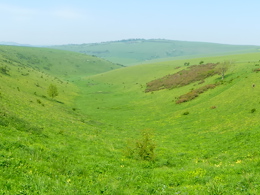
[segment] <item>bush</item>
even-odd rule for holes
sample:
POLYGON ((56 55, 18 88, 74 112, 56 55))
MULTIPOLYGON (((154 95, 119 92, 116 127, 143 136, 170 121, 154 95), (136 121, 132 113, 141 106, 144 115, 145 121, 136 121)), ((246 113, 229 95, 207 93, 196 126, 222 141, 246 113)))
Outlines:
POLYGON ((184 115, 189 115, 189 112, 187 111, 182 114, 184 115))
POLYGON ((7 66, 1 66, 0 69, 0 73, 7 75, 9 75, 9 70, 7 66))
POLYGON ((251 113, 253 113, 257 110, 254 108, 252 110, 251 108, 251 113))
POLYGON ((126 156, 138 160, 154 161, 155 159, 155 153, 154 151, 156 146, 152 138, 153 137, 151 133, 147 130, 146 130, 142 132, 142 138, 141 136, 140 140, 135 140, 128 141, 127 148, 126 146, 125 152, 124 150, 126 156))
POLYGON ((58 97, 58 90, 56 86, 57 85, 50 84, 50 85, 47 91, 48 95, 52 98, 56 97, 57 95, 58 97))

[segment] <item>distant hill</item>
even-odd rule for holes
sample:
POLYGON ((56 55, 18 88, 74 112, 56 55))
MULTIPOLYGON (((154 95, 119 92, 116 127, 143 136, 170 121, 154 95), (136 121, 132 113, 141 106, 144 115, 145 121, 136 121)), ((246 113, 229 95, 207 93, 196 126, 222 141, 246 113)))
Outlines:
POLYGON ((22 44, 14 42, 0 42, 0 45, 4 45, 15 46, 27 46, 25 47, 29 46, 27 47, 32 47, 32 45, 26 44, 22 44))
POLYGON ((153 60, 166 60, 165 58, 177 59, 181 59, 199 57, 213 56, 222 55, 235 54, 255 52, 260 48, 260 46, 229 45, 223 44, 210 43, 198 42, 178 41, 161 39, 127 39, 129 40, 124 40, 108 42, 88 44, 79 44, 81 45, 73 44, 67 45, 53 46, 51 47, 57 49, 73 51, 96 56, 103 58, 115 63, 119 63, 128 66, 142 63, 153 60))
POLYGON ((27 47, 9 46, 0 46, 0 55, 7 60, 15 62, 22 65, 32 67, 30 68, 36 69, 55 76, 65 77, 67 78, 68 74, 70 77, 74 75, 79 76, 83 76, 81 75, 87 76, 101 73, 115 69, 123 67, 121 65, 115 64, 103 59, 98 58, 94 56, 84 55, 84 54, 68 51, 63 51, 54 49, 44 48, 27 47))

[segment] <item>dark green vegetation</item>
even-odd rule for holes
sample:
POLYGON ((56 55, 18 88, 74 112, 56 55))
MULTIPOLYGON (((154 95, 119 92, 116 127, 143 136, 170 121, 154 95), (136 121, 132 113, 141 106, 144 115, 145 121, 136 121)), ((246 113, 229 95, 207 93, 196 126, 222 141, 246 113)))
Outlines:
POLYGON ((48 95, 52 98, 56 97, 57 95, 58 97, 58 90, 56 86, 57 85, 50 84, 49 88, 47 90, 48 95))
POLYGON ((0 165, 0 194, 7 194, 260 194, 260 160, 259 143, 260 133, 259 110, 260 104, 259 100, 260 90, 258 66, 260 58, 259 53, 207 58, 190 59, 187 67, 187 60, 170 61, 122 68, 106 61, 86 55, 69 52, 46 49, 14 47, 1 47, 0 48, 0 165), (200 80, 189 82, 179 87, 145 93, 147 82, 190 69, 194 65, 200 64, 201 60, 206 64, 215 64, 226 61, 232 61, 223 80, 221 75, 213 74, 200 80), (196 98, 180 104, 175 103, 179 97, 192 91, 204 89, 196 98), (47 90, 51 83, 56 86, 60 94, 53 99, 48 97, 47 90), (215 83, 220 83, 216 88, 204 87, 215 83))
POLYGON ((169 60, 169 58, 173 60, 182 58, 183 59, 199 57, 234 54, 243 53, 257 52, 260 47, 258 46, 246 46, 230 45, 210 43, 194 42, 182 41, 178 41, 159 39, 152 39, 148 40, 142 39, 130 39, 126 40, 100 43, 75 45, 52 46, 54 48, 78 52, 86 54, 93 55, 106 59, 112 62, 122 64, 127 66, 135 64, 147 63, 147 61, 156 60, 162 61, 169 60))

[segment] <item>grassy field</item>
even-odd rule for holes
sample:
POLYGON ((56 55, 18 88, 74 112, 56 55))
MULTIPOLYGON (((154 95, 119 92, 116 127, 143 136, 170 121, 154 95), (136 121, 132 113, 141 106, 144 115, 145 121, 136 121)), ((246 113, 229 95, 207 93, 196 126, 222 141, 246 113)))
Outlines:
POLYGON ((180 59, 195 58, 208 56, 225 55, 229 55, 233 54, 244 53, 257 52, 260 46, 248 46, 230 45, 198 42, 178 41, 159 39, 151 39, 147 40, 143 39, 130 39, 128 40, 117 41, 111 42, 97 43, 93 44, 69 45, 53 46, 53 48, 78 52, 97 56, 108 60, 112 62, 122 64, 127 66, 132 65, 143 63, 148 63, 151 61, 166 61, 180 59))
MULTIPOLYGON (((127 139, 134 140, 139 138, 141 129, 149 129, 153 134, 156 145, 156 159, 154 163, 150 163, 144 170, 150 173, 146 178, 144 173, 139 175, 143 184, 139 192, 147 193, 164 194, 259 194, 259 188, 259 136, 259 100, 258 73, 251 71, 259 66, 259 53, 252 54, 210 58, 202 58, 206 62, 215 63, 226 60, 232 60, 233 62, 222 85, 217 87, 202 94, 197 98, 189 102, 178 105, 174 103, 177 97, 201 86, 198 82, 177 89, 156 91, 152 93, 144 93, 146 82, 179 71, 176 67, 183 65, 185 61, 175 61, 130 67, 87 78, 85 83, 95 83, 95 85, 82 85, 81 94, 78 99, 78 106, 88 108, 81 111, 101 121, 109 126, 114 126, 119 129, 114 138, 113 144, 122 142, 122 146, 127 139), (255 82, 255 88, 251 87, 255 82)), ((205 80, 205 85, 222 80, 219 74, 205 80)), ((189 60, 191 64, 198 64, 202 59, 189 60)), ((130 161, 124 158, 124 162, 130 161)), ((128 165, 129 169, 132 165, 128 165)))
POLYGON ((187 68, 184 64, 188 60, 169 61, 121 68, 117 65, 89 56, 56 50, 18 47, 0 47, 0 176, 0 194, 260 194, 259 119, 260 104, 259 99, 259 73, 254 69, 259 69, 260 57, 258 53, 191 59, 189 61, 190 65, 197 65, 202 61, 206 63, 214 63, 226 61, 232 61, 223 82, 220 75, 214 75, 205 79, 203 85, 197 81, 181 87, 145 93, 147 83, 187 68), (215 82, 223 83, 212 89, 210 89, 192 100, 181 104, 175 104, 176 98, 190 91, 215 82), (47 96, 47 89, 50 84, 56 85, 60 94, 53 99, 47 96), (141 158, 146 144, 154 147, 152 158, 141 158), (142 136, 145 131, 149 138, 142 136), (93 59, 99 63, 90 63, 93 59), (50 68, 44 68, 48 63, 50 68))

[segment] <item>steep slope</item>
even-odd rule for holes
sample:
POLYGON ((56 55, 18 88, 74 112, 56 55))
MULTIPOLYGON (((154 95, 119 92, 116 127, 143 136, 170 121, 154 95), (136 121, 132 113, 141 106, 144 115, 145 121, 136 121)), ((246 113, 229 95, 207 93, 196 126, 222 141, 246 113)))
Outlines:
POLYGON ((223 55, 239 53, 246 53, 255 52, 260 48, 256 46, 248 46, 230 45, 210 43, 194 42, 182 41, 178 41, 159 39, 152 39, 148 40, 142 39, 131 39, 119 41, 92 44, 70 45, 52 46, 58 49, 74 51, 91 55, 95 55, 113 62, 123 64, 128 66, 130 65, 143 63, 152 60, 158 60, 163 59, 165 62, 166 58, 183 58, 181 59, 209 56, 223 55))
POLYGON ((104 142, 102 135, 97 137, 103 126, 99 121, 94 120, 89 116, 80 114, 74 106, 74 100, 78 94, 78 87, 70 82, 65 81, 74 78, 79 78, 83 75, 87 75, 108 70, 112 67, 116 68, 117 66, 102 60, 81 54, 75 54, 71 52, 67 52, 34 48, 10 47, 1 46, 0 51, 0 187, 0 194, 84 194, 89 192, 95 194, 96 185, 90 183, 95 183, 95 179, 90 179, 98 171, 93 164, 96 160, 102 161, 109 159, 110 153, 106 145, 111 143, 108 141, 104 142), (47 89, 50 84, 57 86, 59 95, 53 99, 48 96, 47 89), (63 76, 66 71, 71 77, 67 77, 63 76), (107 157, 101 158, 99 154, 107 157), (89 61, 97 63, 88 63, 89 61))

